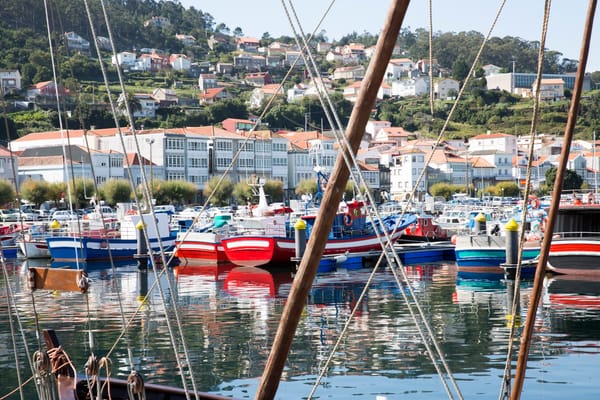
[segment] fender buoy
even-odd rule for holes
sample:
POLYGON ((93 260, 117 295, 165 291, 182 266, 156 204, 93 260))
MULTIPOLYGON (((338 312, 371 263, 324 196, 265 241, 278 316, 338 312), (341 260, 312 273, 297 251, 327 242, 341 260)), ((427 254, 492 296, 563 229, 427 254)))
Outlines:
POLYGON ((540 205, 540 200, 536 197, 531 197, 529 201, 529 205, 534 209, 539 209, 540 205))
POLYGON ((353 216, 349 213, 345 213, 343 217, 343 221, 344 225, 348 227, 353 225, 353 216))

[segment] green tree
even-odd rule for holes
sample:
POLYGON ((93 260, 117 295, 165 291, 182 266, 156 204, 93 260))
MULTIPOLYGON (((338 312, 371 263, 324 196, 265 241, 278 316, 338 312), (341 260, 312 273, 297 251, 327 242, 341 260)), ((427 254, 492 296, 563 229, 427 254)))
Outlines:
POLYGON ((13 184, 9 181, 4 179, 0 179, 0 203, 4 208, 11 203, 14 203, 16 199, 16 191, 13 184))
POLYGON ((203 195, 210 199, 210 203, 218 206, 222 206, 229 205, 233 194, 234 186, 231 180, 227 178, 224 179, 218 187, 217 186, 219 179, 218 177, 212 177, 207 183, 203 191, 203 195))
POLYGON ((252 201, 254 193, 251 186, 245 181, 241 181, 236 184, 233 191, 233 195, 236 200, 238 204, 246 204, 252 201))
MULTIPOLYGON (((563 179, 563 191, 580 189, 583 182, 583 178, 574 171, 569 169, 568 168, 565 172, 563 179)), ((556 167, 552 167, 547 170, 545 174, 546 182, 551 192, 553 190, 557 171, 556 167)))
POLYGON ((68 199, 66 198, 67 194, 67 187, 66 183, 62 182, 54 182, 49 184, 48 199, 54 202, 55 206, 58 207, 62 202, 66 202, 68 199))
POLYGON ((282 202, 284 194, 283 182, 276 180, 267 180, 264 185, 263 189, 264 189, 266 195, 267 195, 271 202, 282 202))
POLYGON ((453 193, 455 193, 453 185, 445 182, 440 182, 434 184, 430 186, 429 191, 430 194, 435 197, 438 196, 444 197, 447 200, 451 199, 453 193))
POLYGON ((99 197, 103 198, 107 203, 111 205, 115 205, 118 203, 127 202, 131 201, 132 194, 132 190, 131 186, 127 180, 121 179, 110 179, 102 184, 98 189, 99 193, 99 197))
POLYGON ((298 185, 295 190, 295 193, 300 196, 303 195, 308 194, 312 195, 316 194, 317 190, 317 183, 315 179, 302 179, 298 184, 298 185))
POLYGON ((516 197, 520 195, 520 190, 518 184, 514 182, 501 182, 494 186, 495 191, 492 193, 496 196, 501 196, 516 197))
MULTIPOLYGON (((80 178, 76 178, 71 188, 71 201, 73 202, 73 206, 77 208, 83 208, 89 205, 90 201, 95 194, 95 188, 94 183, 92 179, 80 178)), ((65 199, 66 202, 70 199, 65 199)))
POLYGON ((50 188, 49 184, 45 181, 41 180, 36 180, 28 179, 21 184, 21 198, 35 204, 37 209, 45 201, 49 199, 49 194, 50 188))
MULTIPOLYGON (((194 199, 198 191, 196 187, 193 183, 177 180, 173 180, 164 182, 163 187, 164 192, 165 202, 169 204, 184 204, 189 202, 194 199)), ((158 204, 164 204, 163 202, 158 204)))

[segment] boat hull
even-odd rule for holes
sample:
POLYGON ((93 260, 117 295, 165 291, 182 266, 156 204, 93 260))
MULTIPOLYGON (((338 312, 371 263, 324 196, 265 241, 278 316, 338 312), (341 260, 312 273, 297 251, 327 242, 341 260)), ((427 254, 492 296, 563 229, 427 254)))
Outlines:
POLYGON ((553 238, 550 247, 548 258, 548 268, 551 272, 559 274, 564 274, 590 276, 600 276, 600 237, 578 237, 576 238, 553 238))
MULTIPOLYGON (((247 236, 238 236, 225 239, 222 242, 228 258, 232 263, 242 266, 254 267, 264 265, 286 267, 294 263, 295 255, 295 243, 294 239, 282 237, 247 236)), ((344 239, 330 239, 326 244, 323 255, 336 255, 348 253, 363 253, 377 250, 381 250, 381 245, 377 235, 367 235, 369 236, 355 237, 344 239)), ((390 239, 394 241, 400 236, 400 230, 390 239)), ((385 243, 385 237, 382 238, 385 243)))
MULTIPOLYGON (((504 237, 485 235, 473 235, 469 236, 458 236, 456 239, 455 253, 456 263, 459 275, 463 278, 490 279, 500 279, 504 277, 505 271, 500 265, 506 263, 506 246, 504 237)), ((539 242, 526 242, 522 252, 522 261, 532 260, 539 256, 541 248, 539 242)), ((527 276, 532 275, 530 269, 527 269, 527 276)))
POLYGON ((20 253, 28 259, 33 258, 41 259, 42 258, 49 258, 51 257, 46 240, 19 240, 18 242, 20 253))
MULTIPOLYGON (((134 255, 138 253, 138 247, 137 240, 132 239, 76 237, 62 236, 64 237, 48 237, 46 240, 51 257, 55 261, 104 261, 132 259, 134 255)), ((161 243, 163 251, 170 251, 174 248, 175 241, 175 237, 164 237, 159 244, 157 239, 150 239, 151 248, 151 252, 158 252, 161 248, 161 243)))
POLYGON ((206 232, 190 232, 185 235, 181 234, 180 238, 176 241, 175 254, 181 261, 197 263, 223 263, 229 261, 219 238, 214 233, 206 232))

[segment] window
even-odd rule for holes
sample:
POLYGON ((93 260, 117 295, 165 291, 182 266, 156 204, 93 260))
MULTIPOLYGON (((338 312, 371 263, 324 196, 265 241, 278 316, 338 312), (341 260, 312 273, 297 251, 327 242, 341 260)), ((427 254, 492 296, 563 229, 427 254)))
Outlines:
POLYGON ((123 159, 121 158, 116 158, 112 157, 114 158, 110 158, 110 165, 111 167, 120 168, 122 167, 123 159))
POLYGON ((240 142, 240 149, 243 149, 240 151, 247 152, 254 152, 254 142, 250 141, 249 141, 244 144, 242 143, 244 142, 240 142))
POLYGON ((272 161, 274 167, 275 166, 287 166, 287 158, 280 158, 274 157, 272 161))
POLYGON ((175 138, 168 138, 167 141, 166 145, 166 149, 171 150, 184 150, 184 141, 183 139, 175 138))
POLYGON ((190 168, 207 168, 208 166, 208 159, 206 158, 189 158, 189 159, 188 163, 190 168))
POLYGON ((169 154, 167 157, 167 162, 166 166, 168 167, 177 168, 183 168, 184 166, 184 156, 182 155, 177 155, 169 154))
POLYGON ((232 151, 232 142, 230 141, 221 140, 217 140, 215 144, 216 144, 216 150, 221 151, 232 151))
POLYGON ((206 152, 207 150, 207 142, 205 141, 198 141, 194 140, 192 141, 188 141, 188 150, 191 151, 199 151, 206 152))
POLYGON ((227 168, 231 163, 231 158, 225 157, 218 157, 216 160, 216 166, 220 168, 227 168))
POLYGON ((254 165, 254 159, 239 158, 238 161, 238 167, 241 168, 252 168, 254 165))
POLYGON ((167 180, 171 181, 178 180, 185 180, 185 177, 183 173, 175 172, 169 172, 167 175, 167 180))
POLYGON ((285 143, 275 142, 273 142, 272 145, 272 151, 275 152, 285 152, 287 151, 287 147, 285 143))

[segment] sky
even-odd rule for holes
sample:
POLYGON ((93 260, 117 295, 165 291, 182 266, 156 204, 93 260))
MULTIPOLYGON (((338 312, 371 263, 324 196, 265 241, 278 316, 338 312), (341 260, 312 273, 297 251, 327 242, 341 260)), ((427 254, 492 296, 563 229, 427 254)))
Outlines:
MULTIPOLYGON (((210 2, 194 0, 179 0, 184 7, 192 6, 213 16, 216 24, 225 23, 232 31, 239 26, 245 35, 260 39, 265 31, 273 37, 294 35, 283 7, 282 0, 214 0, 210 2)), ((391 4, 390 0, 336 0, 317 31, 325 30, 327 38, 332 41, 355 31, 360 34, 364 32, 379 33, 391 4)), ((502 0, 432 0, 433 8, 432 16, 434 32, 449 32, 476 31, 486 36, 501 6, 502 0)), ((565 58, 578 59, 580 50, 588 2, 583 0, 554 0, 551 5, 546 42, 546 48, 561 52, 565 58)), ((540 41, 545 0, 507 0, 491 36, 514 36, 530 41, 540 41)), ((331 4, 331 0, 296 0, 292 2, 304 31, 308 33, 313 31, 331 4)), ((413 0, 409 6, 403 25, 413 31, 419 28, 429 29, 429 1, 413 0)), ((588 61, 587 72, 600 71, 600 18, 597 11, 588 61)), ((289 0, 285 4, 289 6, 289 0)))

